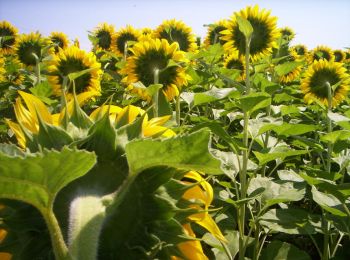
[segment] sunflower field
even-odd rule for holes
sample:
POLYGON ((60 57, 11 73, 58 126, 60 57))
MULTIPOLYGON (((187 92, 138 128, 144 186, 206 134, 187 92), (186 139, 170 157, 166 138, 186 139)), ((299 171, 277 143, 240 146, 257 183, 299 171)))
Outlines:
POLYGON ((52 32, 48 37, 36 32, 20 34, 15 26, 6 21, 0 21, 0 260, 24 260, 43 259, 72 260, 118 259, 125 260, 157 259, 164 260, 243 259, 350 259, 350 100, 348 92, 350 85, 350 49, 336 50, 321 45, 309 51, 305 45, 291 45, 295 32, 290 28, 277 28, 277 19, 270 11, 254 6, 249 6, 227 18, 210 24, 205 39, 196 38, 191 28, 179 20, 166 20, 156 28, 135 28, 129 25, 116 29, 114 25, 102 23, 88 33, 93 48, 89 52, 80 48, 78 39, 71 42, 63 32, 52 32))

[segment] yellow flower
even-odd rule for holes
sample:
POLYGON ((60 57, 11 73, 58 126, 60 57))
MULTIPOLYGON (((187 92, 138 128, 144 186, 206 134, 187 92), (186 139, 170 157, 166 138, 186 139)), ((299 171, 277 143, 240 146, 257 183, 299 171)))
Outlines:
POLYGON ((191 28, 181 21, 173 20, 166 20, 155 30, 154 34, 154 38, 165 39, 170 43, 177 42, 180 50, 187 52, 193 52, 197 50, 196 39, 192 32, 191 28))
POLYGON ((6 74, 5 65, 5 60, 1 55, 0 58, 0 83, 4 82, 5 80, 5 72, 6 74))
MULTIPOLYGON (((286 74, 282 75, 279 79, 279 82, 282 83, 289 83, 295 80, 301 73, 302 69, 302 65, 300 63, 300 65, 296 67, 292 70, 286 74)), ((300 62, 300 58, 298 54, 297 54, 295 50, 288 50, 289 56, 290 57, 286 60, 289 61, 293 61, 300 62)))
POLYGON ((349 87, 350 81, 349 76, 346 72, 346 70, 341 63, 333 62, 329 62, 323 59, 318 60, 320 61, 315 61, 307 70, 303 79, 301 83, 301 89, 304 96, 305 102, 310 103, 314 102, 316 100, 329 107, 328 100, 328 89, 327 85, 332 86, 339 83, 338 87, 333 91, 332 96, 332 106, 335 107, 340 103, 346 98, 349 87))
POLYGON ((333 53, 335 57, 335 60, 333 61, 338 62, 344 62, 346 58, 346 55, 344 51, 340 50, 334 50, 333 53))
POLYGON ((221 20, 217 22, 208 26, 208 29, 206 37, 204 41, 204 45, 207 47, 214 44, 219 43, 223 46, 226 42, 227 41, 223 40, 223 36, 221 33, 222 31, 227 30, 228 24, 227 25, 228 21, 226 20, 221 20))
POLYGON ((136 44, 131 48, 131 52, 135 55, 128 57, 126 65, 121 71, 121 74, 127 75, 123 78, 123 82, 129 85, 128 89, 142 98, 149 101, 151 98, 146 89, 136 88, 131 84, 141 81, 146 87, 154 83, 154 73, 155 69, 159 69, 159 83, 163 85, 163 92, 168 100, 172 100, 174 97, 179 95, 179 90, 182 86, 187 85, 187 81, 189 78, 181 64, 187 62, 184 52, 178 50, 178 44, 176 43, 169 44, 167 40, 163 39, 162 40, 149 38, 136 44), (179 64, 178 66, 167 66, 171 60, 179 64))
POLYGON ((120 56, 123 56, 127 50, 125 50, 125 47, 129 48, 131 46, 127 43, 130 42, 136 42, 140 40, 141 35, 140 31, 136 29, 129 25, 128 25, 124 28, 122 28, 115 33, 112 38, 112 44, 111 48, 114 53, 120 56))
MULTIPOLYGON (((17 55, 19 61, 26 66, 30 67, 36 65, 36 59, 34 55, 32 54, 34 54, 40 59, 38 60, 42 60, 43 56, 43 54, 42 49, 48 45, 49 44, 49 40, 41 37, 42 36, 38 33, 32 33, 28 34, 23 34, 18 37, 15 48, 15 51, 17 55)), ((48 54, 51 54, 52 51, 50 47, 50 49, 48 49, 48 54)))
POLYGON ((152 35, 153 33, 153 29, 146 27, 144 28, 142 28, 141 31, 142 35, 148 36, 146 35, 152 35))
POLYGON ((228 23, 228 29, 221 32, 224 36, 221 38, 226 41, 228 41, 224 44, 224 48, 228 51, 238 50, 241 55, 245 55, 245 46, 246 42, 244 34, 240 32, 236 18, 236 16, 240 16, 248 20, 251 24, 253 28, 253 32, 251 41, 250 46, 250 55, 253 61, 255 61, 268 55, 272 53, 272 49, 277 47, 276 39, 277 40, 281 34, 277 28, 277 18, 270 15, 270 11, 264 9, 260 10, 257 4, 256 6, 252 7, 250 6, 240 11, 235 13, 231 18, 228 23))
POLYGON ((299 59, 307 55, 308 54, 308 50, 306 46, 301 44, 297 44, 299 45, 292 46, 290 49, 291 52, 295 52, 298 56, 297 55, 298 59, 299 59))
POLYGON ((49 37, 50 41, 55 45, 54 49, 56 54, 59 50, 59 48, 64 49, 68 47, 69 43, 68 36, 61 32, 52 32, 49 37))
POLYGON ((323 59, 329 61, 334 61, 335 59, 335 57, 330 47, 324 46, 320 45, 322 46, 318 46, 314 49, 308 54, 307 58, 310 64, 311 64, 315 61, 317 61, 323 59))
POLYGON ((93 43, 96 50, 110 50, 111 48, 112 42, 112 38, 115 32, 115 29, 113 25, 110 25, 106 23, 101 23, 93 32, 93 36, 97 38, 97 41, 93 43))
MULTIPOLYGON (((102 74, 101 65, 96 60, 96 56, 91 52, 87 53, 75 46, 72 46, 65 49, 61 49, 53 58, 50 62, 50 66, 48 68, 50 75, 48 79, 53 89, 53 93, 58 96, 60 96, 62 92, 62 85, 64 78, 68 76, 70 73, 88 70, 85 74, 75 79, 75 90, 77 94, 85 92, 95 92, 97 96, 101 92, 100 83, 100 77, 102 74)), ((71 86, 68 90, 68 100, 72 97, 73 90, 71 86)))
POLYGON ((284 27, 280 29, 280 31, 282 38, 287 39, 285 40, 290 41, 294 39, 295 35, 295 33, 291 28, 287 27, 284 27))
POLYGON ((16 43, 16 41, 18 30, 8 22, 6 21, 0 21, 0 37, 8 37, 6 40, 6 38, 1 40, 0 45, 0 55, 6 55, 13 54, 14 52, 14 47, 16 43))
POLYGON ((245 78, 245 60, 243 56, 239 55, 239 52, 237 51, 233 51, 232 53, 227 56, 224 60, 224 66, 225 68, 239 70, 240 72, 240 73, 237 79, 239 81, 243 81, 245 78))

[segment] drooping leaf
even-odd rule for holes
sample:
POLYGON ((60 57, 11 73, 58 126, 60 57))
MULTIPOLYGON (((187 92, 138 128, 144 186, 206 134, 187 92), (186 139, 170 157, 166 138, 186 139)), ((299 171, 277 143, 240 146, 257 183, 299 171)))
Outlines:
POLYGON ((0 198, 6 198, 19 200, 30 204, 36 207, 42 212, 46 212, 51 208, 56 195, 64 186, 87 173, 96 162, 95 154, 83 151, 72 150, 65 148, 61 151, 51 151, 45 150, 41 153, 29 154, 24 157, 13 157, 0 153, 0 198))
POLYGON ((233 92, 237 90, 234 88, 223 88, 221 89, 214 87, 210 90, 205 92, 199 93, 195 93, 194 95, 193 106, 196 106, 208 103, 222 99, 228 96, 233 92))
POLYGON ((278 159, 283 160, 288 157, 300 155, 307 153, 307 151, 305 150, 294 150, 289 147, 285 146, 279 146, 265 153, 263 153, 255 151, 253 152, 258 160, 259 161, 259 165, 263 165, 271 161, 276 160, 278 159))
POLYGON ((251 24, 248 20, 243 17, 239 15, 236 15, 235 17, 239 27, 239 29, 244 35, 247 39, 250 38, 253 32, 253 28, 251 24))
POLYGON ((271 104, 271 97, 269 94, 260 92, 262 93, 252 93, 239 99, 239 106, 243 111, 247 112, 252 113, 257 110, 268 106, 271 104))

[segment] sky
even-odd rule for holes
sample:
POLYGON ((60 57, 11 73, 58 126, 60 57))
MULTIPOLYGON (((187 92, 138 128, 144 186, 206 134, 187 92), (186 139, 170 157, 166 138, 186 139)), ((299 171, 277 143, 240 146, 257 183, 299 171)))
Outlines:
POLYGON ((304 44, 310 49, 314 48, 319 45, 325 45, 335 49, 343 49, 350 46, 350 0, 294 0, 290 1, 282 0, 262 0, 258 1, 240 0, 105 0, 0 0, 0 20, 7 20, 19 29, 20 34, 38 31, 47 36, 53 31, 60 31, 66 33, 70 39, 78 38, 82 49, 90 50, 91 46, 87 36, 89 31, 94 30, 99 23, 106 22, 114 25, 118 29, 129 24, 137 28, 147 27, 156 28, 163 20, 175 18, 184 21, 194 32, 198 36, 205 37, 207 29, 203 24, 210 24, 222 19, 227 19, 234 13, 248 6, 257 4, 262 8, 271 10, 271 14, 278 17, 278 27, 288 26, 296 32, 296 36, 292 44, 304 44))

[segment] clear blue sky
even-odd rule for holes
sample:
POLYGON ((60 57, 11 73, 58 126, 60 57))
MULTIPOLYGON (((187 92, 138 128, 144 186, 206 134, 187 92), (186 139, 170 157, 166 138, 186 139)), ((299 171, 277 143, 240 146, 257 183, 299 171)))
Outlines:
POLYGON ((301 43, 311 48, 321 45, 327 45, 332 48, 341 48, 350 47, 350 0, 293 0, 289 1, 277 0, 254 1, 244 0, 141 0, 65 0, 58 1, 47 0, 0 0, 0 20, 7 20, 16 26, 22 34, 37 30, 46 35, 53 31, 61 31, 67 34, 70 39, 79 38, 82 48, 90 50, 90 43, 87 37, 87 31, 92 30, 101 22, 107 22, 115 25, 117 29, 128 24, 138 28, 143 27, 149 27, 154 28, 164 20, 173 18, 180 19, 193 28, 195 34, 203 37, 207 31, 202 24, 209 24, 221 19, 229 18, 233 13, 249 5, 257 4, 261 7, 271 10, 273 15, 278 17, 278 27, 289 26, 297 33, 293 44, 301 43))

